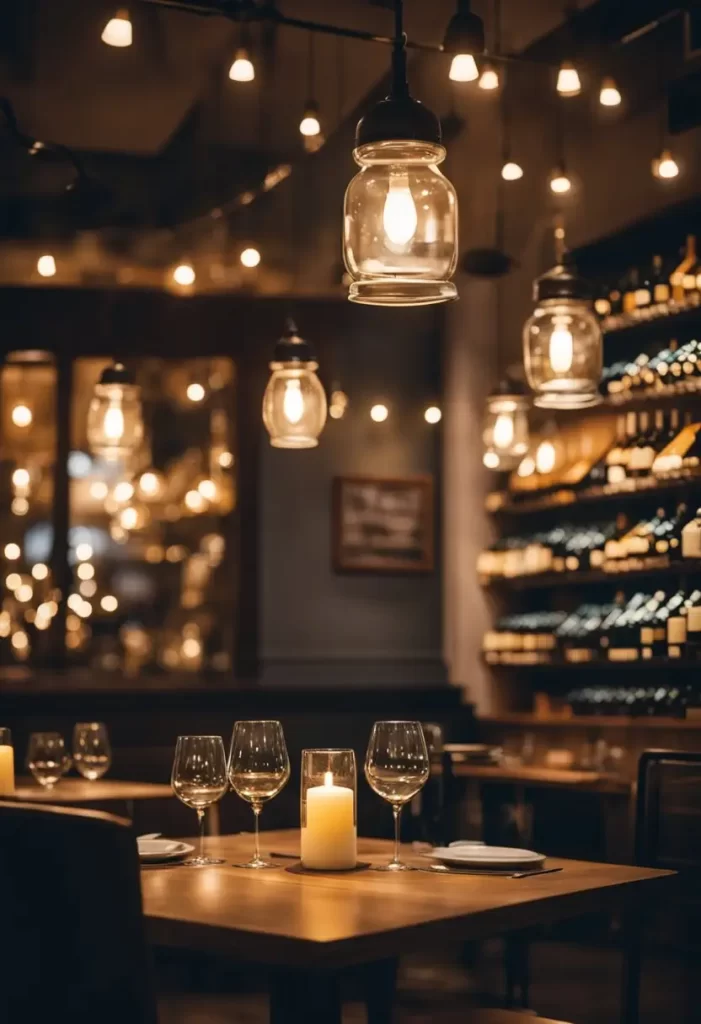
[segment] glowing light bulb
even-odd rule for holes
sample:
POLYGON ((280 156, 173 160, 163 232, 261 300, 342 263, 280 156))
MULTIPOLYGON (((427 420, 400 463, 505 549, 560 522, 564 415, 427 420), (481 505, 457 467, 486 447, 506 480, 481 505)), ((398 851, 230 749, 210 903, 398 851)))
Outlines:
POLYGON ((321 127, 317 111, 313 106, 309 106, 306 110, 299 126, 299 130, 302 135, 306 137, 311 137, 319 135, 321 131, 321 127))
POLYGON ((53 277, 56 273, 56 264, 54 256, 50 254, 46 254, 41 256, 40 256, 37 262, 37 270, 40 276, 45 277, 53 277))
POLYGON ((335 390, 331 393, 329 405, 329 414, 331 418, 338 420, 342 419, 346 412, 349 401, 348 396, 342 390, 335 390))
POLYGON ((103 424, 103 431, 105 438, 109 441, 118 441, 123 437, 125 430, 124 414, 118 401, 113 400, 109 406, 105 413, 103 424))
POLYGON ((33 414, 31 410, 27 405, 21 403, 14 406, 11 411, 11 419, 13 424, 18 427, 23 428, 30 426, 33 420, 33 414))
POLYGON ((659 179, 668 180, 676 178, 680 172, 679 167, 670 150, 664 150, 657 159, 653 160, 653 175, 659 179))
POLYGON ((87 561, 92 557, 93 553, 92 546, 88 543, 79 543, 75 550, 76 558, 80 561, 87 561))
POLYGON ((93 565, 88 562, 83 562, 77 566, 76 573, 79 579, 85 581, 92 580, 95 574, 95 569, 93 565))
POLYGON ((563 62, 559 70, 557 82, 557 91, 561 96, 568 97, 578 96, 581 91, 581 82, 576 68, 569 62, 563 62))
POLYGON ((519 465, 517 471, 517 475, 522 478, 526 478, 534 473, 536 468, 535 461, 532 456, 526 456, 519 465))
POLYGON ((202 401, 205 396, 205 390, 202 384, 198 383, 191 383, 187 388, 186 395, 189 400, 196 403, 202 401))
POLYGON ((31 585, 27 583, 23 583, 16 589, 15 594, 16 599, 21 603, 27 603, 32 599, 33 593, 33 589, 31 585))
POLYGON ((240 261, 245 268, 255 268, 261 261, 261 256, 260 251, 253 247, 249 247, 242 251, 240 257, 240 261))
POLYGON ((390 242, 396 245, 406 245, 416 233, 418 222, 416 206, 410 190, 408 176, 404 174, 392 174, 383 211, 383 225, 386 235, 390 242))
POLYGON ((498 448, 506 449, 510 447, 514 438, 514 425, 513 416, 508 413, 501 413, 496 418, 493 434, 494 445, 498 448))
POLYGON ((571 181, 565 172, 562 168, 558 168, 553 172, 549 183, 551 191, 555 194, 565 194, 569 192, 571 188, 571 181))
POLYGON ((12 635, 11 643, 14 648, 19 651, 23 651, 27 649, 29 645, 28 637, 23 631, 19 630, 12 635))
POLYGON ((517 163, 513 161, 506 161, 503 166, 501 172, 502 179, 506 181, 516 181, 523 177, 524 172, 521 166, 517 163))
POLYGON ((229 70, 229 78, 234 81, 241 82, 249 82, 255 80, 255 68, 246 49, 240 47, 235 54, 234 60, 229 70))
POLYGON ((157 496, 161 490, 161 480, 156 472, 148 471, 141 475, 139 479, 139 489, 144 496, 151 498, 157 496))
POLYGON ((535 468, 539 474, 548 474, 554 469, 556 460, 556 454, 554 446, 550 441, 542 441, 538 447, 535 458, 535 468))
POLYGON ((183 287, 188 287, 193 285, 196 279, 196 274, 192 265, 188 263, 182 263, 175 267, 172 274, 174 282, 183 287))
POLYGON ((198 490, 191 490, 186 493, 184 500, 186 506, 191 512, 196 513, 203 512, 207 504, 205 499, 198 490))
POLYGON ((22 578, 19 573, 14 572, 7 575, 5 582, 6 586, 9 590, 16 591, 22 584, 22 578))
POLYGON ((571 332, 566 325, 559 325, 551 334, 549 345, 549 360, 553 371, 558 374, 563 374, 569 372, 573 364, 574 348, 574 340, 571 332))
POLYGON ((107 612, 113 612, 117 610, 118 606, 118 599, 113 595, 106 595, 101 598, 100 604, 102 609, 107 612))
POLYGON ((97 590, 97 583, 93 580, 87 580, 89 581, 84 581, 79 584, 79 593, 86 598, 93 597, 97 590))
POLYGON ((474 57, 470 54, 456 54, 452 59, 449 74, 450 80, 458 82, 468 82, 477 80, 479 77, 479 72, 474 57))
POLYGON ((424 413, 424 419, 429 424, 434 425, 440 422, 442 418, 442 411, 436 406, 429 406, 424 413))
POLYGON ((483 463, 486 468, 491 469, 496 469, 499 467, 500 461, 498 453, 489 451, 484 453, 483 458, 483 463))
POLYGON ((91 497, 96 500, 104 500, 108 493, 108 487, 106 483, 102 481, 94 481, 90 486, 89 492, 91 497))
POLYGON ((30 483, 30 475, 27 469, 23 468, 17 468, 12 475, 12 483, 15 488, 27 488, 30 483))
POLYGON ((608 77, 603 80, 599 96, 599 101, 602 106, 611 107, 619 106, 622 101, 622 96, 613 78, 608 77))
POLYGON ((386 421, 389 415, 389 411, 386 405, 382 404, 375 404, 370 411, 370 417, 374 422, 378 423, 386 421))
POLYGON ((49 571, 47 565, 43 563, 36 563, 31 570, 31 574, 33 578, 40 581, 45 579, 48 577, 49 571))
POLYGON ((198 491, 206 500, 211 502, 215 501, 218 495, 218 489, 216 483, 210 479, 204 479, 198 483, 198 491))
POLYGON ((486 91, 493 91, 499 89, 500 81, 497 71, 490 64, 485 64, 478 83, 479 88, 486 91))
POLYGON ((302 393, 300 381, 296 379, 291 379, 286 381, 285 386, 285 391, 283 399, 283 413, 287 421, 293 425, 300 422, 304 414, 305 408, 304 397, 302 393))
POLYGON ((122 510, 119 517, 119 523, 124 530, 132 530, 136 528, 139 518, 137 509, 132 506, 128 506, 122 510))
POLYGON ((132 25, 130 20, 128 11, 125 9, 120 9, 113 18, 108 21, 101 35, 102 42, 110 46, 120 48, 128 47, 132 45, 132 25))
POLYGON ((6 558, 11 561, 15 561, 19 559, 21 554, 21 548, 15 543, 7 543, 4 548, 4 554, 6 558))
POLYGON ((128 481, 123 480, 116 484, 113 491, 113 497, 116 502, 120 503, 126 503, 133 497, 134 491, 133 485, 128 481))
POLYGON ((220 467, 225 468, 230 468, 233 464, 233 454, 229 451, 224 451, 219 454, 218 461, 220 467))
POLYGON ((18 516, 26 515, 29 509, 29 502, 24 498, 14 498, 11 504, 11 513, 18 516))

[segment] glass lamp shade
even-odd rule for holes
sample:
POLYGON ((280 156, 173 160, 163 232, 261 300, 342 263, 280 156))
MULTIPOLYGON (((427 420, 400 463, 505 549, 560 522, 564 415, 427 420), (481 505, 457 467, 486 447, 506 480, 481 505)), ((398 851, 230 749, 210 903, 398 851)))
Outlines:
POLYGON ((94 394, 89 406, 87 422, 87 434, 88 442, 93 453, 111 461, 127 458, 137 450, 143 441, 144 429, 142 414, 141 389, 120 363, 104 371, 94 390, 94 394))
POLYGON ((274 361, 269 364, 272 372, 263 397, 263 420, 270 437, 270 442, 273 447, 289 449, 302 449, 316 447, 327 418, 327 404, 325 391, 316 373, 318 365, 315 361, 290 360, 283 362, 274 361))
POLYGON ((457 290, 451 279, 457 263, 457 199, 455 189, 438 167, 446 155, 443 146, 434 142, 395 139, 362 144, 354 150, 354 157, 361 169, 347 187, 344 206, 344 262, 352 280, 348 299, 358 303, 393 306, 427 305, 457 298, 457 290))
POLYGON ((509 470, 516 467, 527 452, 529 447, 528 402, 525 396, 515 391, 511 393, 505 388, 490 395, 487 400, 483 434, 484 451, 483 458, 484 465, 488 468, 498 470, 509 470))

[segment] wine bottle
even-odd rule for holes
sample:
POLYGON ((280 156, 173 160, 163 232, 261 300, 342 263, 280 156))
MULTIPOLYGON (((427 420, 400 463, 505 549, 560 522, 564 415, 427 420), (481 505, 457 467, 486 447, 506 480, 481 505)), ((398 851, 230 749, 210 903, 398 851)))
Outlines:
POLYGON ((665 605, 667 598, 665 592, 660 590, 656 592, 646 604, 645 611, 640 620, 640 652, 642 660, 650 660, 653 656, 656 622, 660 609, 665 605))
POLYGON ((661 440, 661 444, 652 466, 652 471, 655 476, 664 476, 672 469, 675 461, 671 456, 670 447, 673 444, 679 433, 679 409, 673 408, 670 412, 667 427, 661 440))
POLYGON ((653 285, 652 281, 653 271, 652 267, 646 271, 638 281, 634 296, 635 300, 635 307, 633 315, 637 319, 645 319, 649 317, 650 309, 653 299, 653 285))
POLYGON ((677 660, 683 658, 685 651, 687 624, 687 618, 686 599, 684 599, 670 614, 667 620, 667 656, 671 659, 677 660))
POLYGON ((687 626, 686 655, 688 660, 693 661, 697 661, 701 660, 701 600, 692 602, 688 607, 687 614, 687 626))
POLYGON ((653 294, 653 304, 654 310, 657 315, 663 315, 669 312, 669 303, 671 296, 671 291, 669 283, 668 275, 665 274, 662 257, 656 254, 653 258, 653 270, 652 274, 653 294))
POLYGON ((614 444, 607 457, 607 480, 610 485, 619 486, 625 481, 628 467, 637 436, 637 418, 635 412, 628 412, 625 421, 625 437, 620 445, 614 444))
POLYGON ((682 611, 686 593, 682 590, 678 590, 660 611, 659 616, 660 622, 664 627, 664 640, 659 640, 659 632, 656 636, 653 647, 655 656, 669 656, 669 644, 677 645, 685 636, 686 621, 682 611), (670 620, 675 620, 673 625, 670 631, 670 620))
POLYGON ((630 456, 626 468, 626 478, 637 479, 649 475, 655 453, 652 441, 655 428, 650 428, 649 413, 642 411, 639 418, 639 433, 631 447, 630 456))
POLYGON ((632 268, 628 273, 626 286, 623 291, 622 306, 624 317, 628 318, 632 318, 636 308, 636 293, 639 287, 639 272, 636 268, 632 268))
POLYGON ((682 558, 701 558, 701 507, 696 511, 696 516, 685 525, 682 531, 682 558))
MULTIPOLYGON (((672 303, 679 308, 684 308, 686 304, 687 287, 690 283, 691 271, 696 265, 697 260, 696 253, 696 239, 694 235, 687 235, 686 248, 682 259, 671 275, 670 280, 672 292, 672 303)), ((694 286, 697 284, 694 275, 694 286)))

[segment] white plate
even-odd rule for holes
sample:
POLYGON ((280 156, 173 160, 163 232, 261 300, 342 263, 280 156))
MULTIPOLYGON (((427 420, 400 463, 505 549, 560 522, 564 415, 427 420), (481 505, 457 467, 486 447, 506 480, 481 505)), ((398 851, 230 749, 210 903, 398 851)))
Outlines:
POLYGON ((468 868, 479 868, 483 870, 494 870, 524 867, 534 867, 542 865, 545 860, 545 856, 534 851, 505 847, 471 845, 436 848, 425 856, 449 866, 468 868))
POLYGON ((137 844, 140 860, 144 862, 158 862, 182 860, 195 850, 193 846, 183 842, 165 839, 138 839, 137 844))

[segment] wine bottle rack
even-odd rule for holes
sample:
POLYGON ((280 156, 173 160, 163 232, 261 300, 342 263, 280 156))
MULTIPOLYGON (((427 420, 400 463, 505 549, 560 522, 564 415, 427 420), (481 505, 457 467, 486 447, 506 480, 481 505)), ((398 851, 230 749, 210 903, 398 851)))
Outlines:
POLYGON ((690 575, 701 573, 701 559, 684 559, 665 566, 657 566, 625 571, 615 572, 603 570, 579 570, 563 572, 553 572, 511 577, 492 577, 481 580, 481 585, 488 589, 499 589, 519 591, 560 588, 608 583, 613 587, 626 587, 638 580, 644 579, 675 578, 680 579, 690 575))

